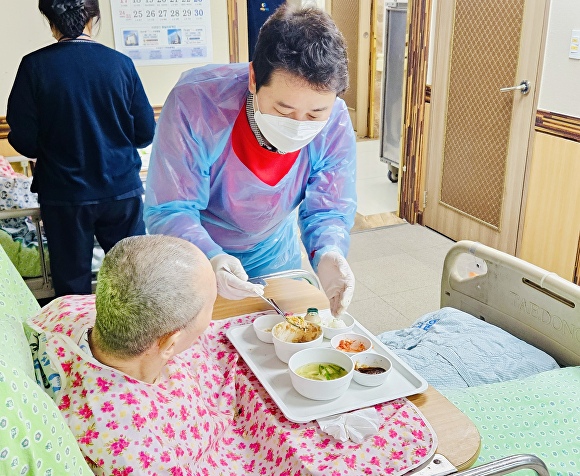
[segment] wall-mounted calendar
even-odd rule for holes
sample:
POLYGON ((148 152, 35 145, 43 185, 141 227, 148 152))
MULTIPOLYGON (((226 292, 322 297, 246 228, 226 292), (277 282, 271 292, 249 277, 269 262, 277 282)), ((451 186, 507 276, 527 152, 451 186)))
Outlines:
POLYGON ((132 58, 137 65, 152 65, 203 62, 212 62, 212 38, 210 8, 210 0, 111 0, 115 46, 117 50, 132 58))

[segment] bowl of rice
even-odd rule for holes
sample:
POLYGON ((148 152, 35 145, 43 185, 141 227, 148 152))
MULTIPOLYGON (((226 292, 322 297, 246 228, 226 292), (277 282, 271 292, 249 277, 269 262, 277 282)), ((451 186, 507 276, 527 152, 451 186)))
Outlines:
POLYGON ((322 316, 320 324, 323 330, 323 334, 325 338, 330 339, 338 335, 349 332, 353 329, 355 322, 354 317, 347 313, 344 313, 334 318, 331 314, 329 317, 322 316))

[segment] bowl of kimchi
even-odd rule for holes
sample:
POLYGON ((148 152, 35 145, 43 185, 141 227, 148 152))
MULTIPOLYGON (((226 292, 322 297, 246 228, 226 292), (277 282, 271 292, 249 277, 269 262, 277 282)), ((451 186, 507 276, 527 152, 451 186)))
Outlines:
POLYGON ((330 341, 331 347, 344 353, 350 356, 357 355, 372 349, 372 341, 366 336, 356 333, 345 333, 334 336, 330 341))

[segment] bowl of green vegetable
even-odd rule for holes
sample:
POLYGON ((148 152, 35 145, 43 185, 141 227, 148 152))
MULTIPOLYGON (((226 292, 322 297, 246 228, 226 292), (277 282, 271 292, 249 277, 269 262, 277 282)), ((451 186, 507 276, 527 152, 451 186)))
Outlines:
POLYGON ((329 400, 338 398, 346 392, 353 378, 354 364, 351 358, 344 353, 334 349, 323 347, 316 347, 299 351, 290 357, 288 364, 292 385, 297 392, 307 398, 314 400, 329 400))

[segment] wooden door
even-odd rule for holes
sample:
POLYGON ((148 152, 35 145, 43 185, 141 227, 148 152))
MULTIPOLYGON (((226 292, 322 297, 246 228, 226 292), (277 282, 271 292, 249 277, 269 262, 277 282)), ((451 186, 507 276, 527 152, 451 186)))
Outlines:
POLYGON ((523 207, 527 160, 531 153, 533 133, 549 0, 506 0, 499 2, 475 2, 471 0, 439 0, 437 4, 429 140, 427 155, 425 225, 455 240, 466 239, 477 241, 511 254, 516 253, 523 207), (519 90, 500 92, 500 88, 515 86, 524 80, 530 81, 526 95, 519 90))
POLYGON ((343 96, 349 111, 352 122, 358 137, 369 137, 369 98, 371 62, 372 14, 372 0, 365 0, 360 2, 356 0, 326 0, 325 8, 345 38, 349 61, 349 88, 343 96))

